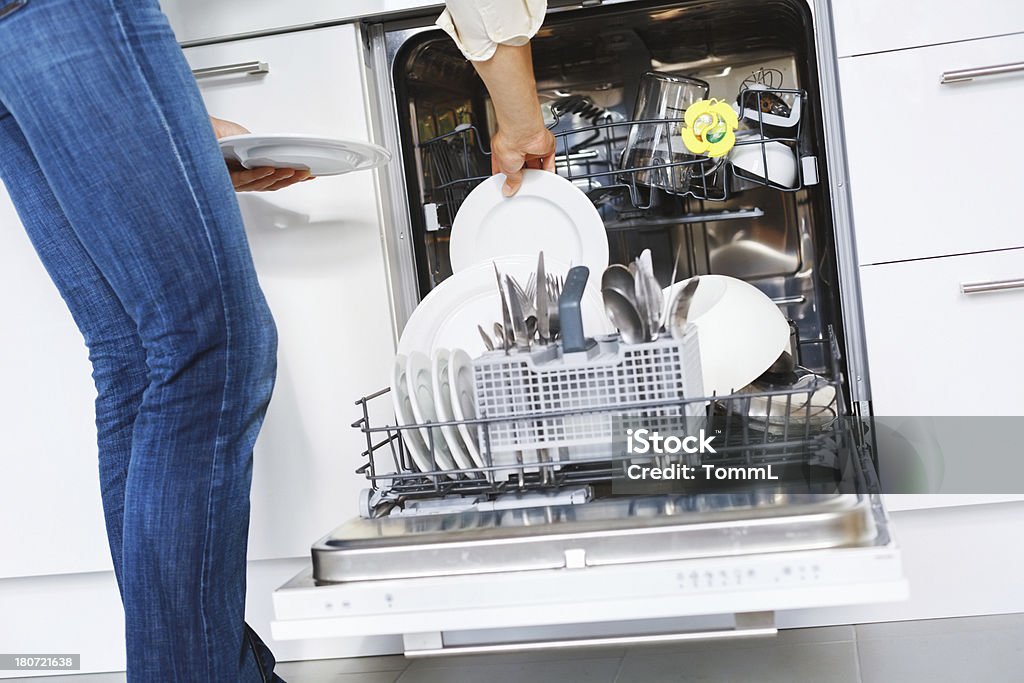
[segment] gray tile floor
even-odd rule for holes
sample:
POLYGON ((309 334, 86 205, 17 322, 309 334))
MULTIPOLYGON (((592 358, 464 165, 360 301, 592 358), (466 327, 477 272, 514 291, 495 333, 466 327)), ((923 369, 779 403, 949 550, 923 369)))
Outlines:
MULTIPOLYGON (((693 681, 703 683, 967 683, 1018 683, 1024 680, 1024 614, 890 623, 782 631, 776 638, 655 647, 535 654, 495 655, 409 661, 400 656, 284 663, 277 670, 290 683, 683 683, 693 681)), ((119 683, 125 680, 123 673, 24 679, 52 683, 119 683)))

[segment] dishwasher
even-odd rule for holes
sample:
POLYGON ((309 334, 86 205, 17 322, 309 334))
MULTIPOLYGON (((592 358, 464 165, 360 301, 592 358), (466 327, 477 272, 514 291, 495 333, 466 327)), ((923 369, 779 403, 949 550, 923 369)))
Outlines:
MULTIPOLYGON (((670 415, 696 417, 719 437, 717 453, 699 456, 714 465, 772 465, 782 478, 631 492, 620 476, 629 459, 597 452, 555 465, 539 459, 494 465, 497 454, 485 453, 490 470, 460 477, 413 466, 402 440, 403 429, 432 430, 432 424, 395 426, 386 387, 357 400, 366 451, 347 455, 369 484, 350 519, 312 545, 312 566, 274 592, 276 639, 401 634, 407 657, 759 636, 775 633, 775 612, 906 599, 907 587, 877 482, 867 375, 828 2, 795 0, 607 1, 606 2, 553 3, 532 45, 541 105, 558 142, 556 170, 590 197, 604 220, 612 262, 626 263, 648 248, 661 286, 676 276, 726 275, 744 280, 768 295, 790 321, 793 355, 831 400, 824 418, 791 407, 810 404, 806 386, 769 386, 723 396, 699 397, 650 393, 596 412, 641 423, 670 415), (792 151, 798 161, 794 178, 783 184, 711 158, 637 159, 624 152, 639 124, 632 109, 642 75, 651 71, 706 82, 711 96, 736 103, 747 129, 792 151), (686 168, 686 189, 673 191, 658 182, 686 168)), ((419 299, 452 274, 447 245, 454 217, 469 192, 489 175, 488 143, 495 124, 485 88, 452 42, 432 25, 434 13, 363 24, 378 141, 401 154, 380 176, 394 311, 400 325, 419 299)), ((585 411, 549 410, 528 417, 549 425, 596 418, 585 411)), ((456 425, 499 435, 511 420, 492 416, 456 425)), ((645 125, 678 125, 671 116, 645 125)))

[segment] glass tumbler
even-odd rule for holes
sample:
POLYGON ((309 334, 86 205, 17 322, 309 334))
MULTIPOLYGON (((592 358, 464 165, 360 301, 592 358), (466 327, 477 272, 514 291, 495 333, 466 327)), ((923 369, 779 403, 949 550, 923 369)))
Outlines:
POLYGON ((661 189, 675 193, 684 193, 687 189, 691 173, 701 174, 704 170, 697 160, 702 158, 687 151, 680 134, 683 126, 682 120, 687 107, 709 96, 709 85, 705 81, 685 76, 652 71, 644 74, 640 82, 626 146, 623 153, 622 166, 626 182, 633 176, 637 184, 661 189), (630 169, 658 166, 658 168, 634 172, 630 169), (687 161, 696 162, 677 166, 668 165, 687 161))

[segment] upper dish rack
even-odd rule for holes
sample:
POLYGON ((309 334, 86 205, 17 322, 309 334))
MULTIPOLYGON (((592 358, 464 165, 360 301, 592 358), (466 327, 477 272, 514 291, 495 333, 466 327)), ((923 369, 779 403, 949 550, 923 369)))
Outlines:
MULTIPOLYGON (((733 153, 717 159, 688 153, 679 134, 683 118, 672 118, 619 121, 589 117, 593 125, 553 133, 556 140, 555 172, 572 182, 596 202, 610 191, 624 192, 634 207, 643 210, 652 207, 654 191, 648 180, 658 174, 687 174, 686 186, 672 191, 658 186, 657 191, 704 200, 723 201, 746 189, 760 185, 791 193, 818 182, 816 160, 802 134, 803 119, 807 114, 805 90, 760 87, 755 89, 744 87, 738 96, 740 125, 733 153), (647 165, 624 165, 626 144, 640 126, 663 126, 661 138, 669 145, 667 161, 654 160, 647 165), (781 144, 793 154, 792 183, 783 184, 773 177, 774 161, 769 160, 769 149, 779 150, 781 144), (764 110, 779 100, 789 101, 796 122, 790 123, 764 110), (757 149, 753 154, 747 153, 747 168, 759 169, 761 174, 742 168, 733 161, 735 154, 744 149, 757 149)), ((444 209, 438 215, 438 224, 448 227, 465 198, 475 186, 490 176, 490 151, 485 148, 479 128, 471 123, 463 123, 450 132, 420 143, 422 167, 427 191, 425 201, 444 209)), ((560 117, 575 112, 558 109, 557 103, 551 110, 556 122, 550 128, 557 129, 560 117)))
POLYGON ((638 457, 595 447, 591 453, 577 451, 569 460, 553 461, 538 457, 512 462, 491 448, 491 434, 514 431, 526 424, 556 424, 568 421, 619 421, 630 424, 641 418, 680 415, 699 419, 707 433, 714 435, 716 453, 700 454, 700 464, 733 465, 823 466, 839 470, 853 445, 850 420, 841 419, 845 413, 837 343, 833 339, 800 341, 801 346, 827 345, 833 360, 831 377, 813 375, 813 383, 780 388, 748 389, 725 396, 668 396, 661 394, 599 406, 563 407, 542 406, 513 416, 483 417, 469 420, 381 426, 371 419, 389 399, 387 388, 357 400, 363 416, 351 425, 365 435, 364 463, 355 471, 368 479, 372 488, 367 515, 382 514, 409 501, 460 496, 491 497, 506 493, 547 492, 610 482, 622 476, 624 466, 638 457), (461 426, 481 433, 479 447, 484 466, 452 470, 438 466, 437 441, 444 438, 440 428, 461 426), (434 466, 426 472, 417 468, 402 435, 412 430, 426 431, 429 460, 434 466), (826 408, 813 397, 827 395, 826 408))

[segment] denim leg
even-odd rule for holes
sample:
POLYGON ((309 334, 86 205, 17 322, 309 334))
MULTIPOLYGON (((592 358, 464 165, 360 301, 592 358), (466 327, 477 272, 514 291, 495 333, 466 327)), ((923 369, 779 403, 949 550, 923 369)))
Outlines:
POLYGON ((257 282, 236 201, 194 81, 173 36, 155 2, 124 3, 107 1, 48 0, 32 3, 0 20, 0 98, 20 128, 78 239, 134 323, 146 355, 148 380, 134 424, 124 503, 123 576, 129 681, 258 681, 272 678, 272 657, 244 625, 245 562, 253 445, 271 394, 275 370, 276 330, 257 282))
POLYGON ((122 588, 122 546, 124 495, 135 420, 147 382, 146 358, 135 325, 77 238, 13 118, 0 105, 0 173, 33 245, 81 331, 89 353, 97 395, 95 406, 97 430, 99 479, 107 534, 118 587, 122 588))

